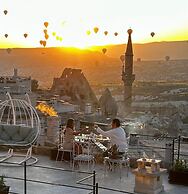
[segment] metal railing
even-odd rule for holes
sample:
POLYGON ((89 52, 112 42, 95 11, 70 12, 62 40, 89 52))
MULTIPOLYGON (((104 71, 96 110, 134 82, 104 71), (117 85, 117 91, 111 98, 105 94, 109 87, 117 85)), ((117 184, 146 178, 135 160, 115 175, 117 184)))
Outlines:
MULTIPOLYGON (((175 159, 188 159, 188 137, 180 136, 176 137, 166 136, 156 136, 140 134, 131 134, 129 135, 136 139, 136 143, 131 147, 130 145, 129 150, 129 151, 133 150, 137 150, 138 151, 142 149, 145 150, 149 149, 152 153, 158 152, 165 152, 167 148, 166 144, 171 144, 172 148, 172 158, 173 162, 175 159), (187 145, 187 149, 185 148, 184 147, 184 152, 182 147, 187 145), (156 146, 155 143, 156 143, 158 144, 156 146), (161 143, 157 143, 157 142, 159 142, 161 143), (148 143, 149 141, 150 143, 148 143), (151 142, 150 141, 151 139, 151 142)), ((163 158, 161 157, 161 159, 165 159, 163 158)))
MULTIPOLYGON (((49 182, 40 180, 28 179, 27 176, 27 165, 25 161, 22 166, 23 166, 23 177, 7 176, 3 176, 7 179, 10 179, 18 181, 23 181, 23 193, 26 194, 27 194, 28 189, 27 187, 27 183, 29 182, 38 184, 42 184, 52 186, 66 187, 74 189, 85 190, 89 192, 88 194, 98 194, 98 183, 96 183, 96 173, 94 170, 92 173, 83 171, 75 171, 78 173, 87 174, 89 175, 85 178, 89 178, 88 177, 93 179, 93 184, 86 187, 77 186, 68 184, 64 184, 49 182)), ((42 168, 47 170, 51 170, 69 172, 76 172, 72 170, 70 170, 59 168, 47 166, 36 165, 34 166, 29 166, 32 168, 38 167, 36 168, 42 168)), ((10 165, 14 165, 17 163, 11 162, 3 162, 5 164, 10 165)), ((8 192, 10 193, 15 194, 18 194, 12 191, 8 192)))
MULTIPOLYGON (((22 181, 23 183, 23 194, 27 194, 28 192, 28 186, 27 188, 28 183, 42 184, 45 185, 52 186, 65 187, 75 189, 83 190, 88 191, 88 194, 99 194, 99 189, 111 192, 122 193, 130 194, 134 194, 134 192, 131 192, 123 190, 112 188, 107 187, 103 186, 99 186, 98 182, 96 182, 96 175, 97 175, 95 171, 91 172, 81 171, 76 171, 76 173, 82 173, 87 175, 87 176, 75 182, 79 185, 81 186, 77 186, 69 184, 64 184, 56 183, 40 180, 29 179, 28 176, 27 165, 25 161, 22 166, 21 164, 20 166, 23 167, 23 177, 11 176, 5 176, 6 179, 11 179, 17 181, 22 181), (90 184, 85 183, 83 182, 89 179, 92 179, 92 183, 90 184)), ((75 171, 59 168, 48 166, 34 165, 36 166, 30 166, 30 168, 35 168, 35 167, 44 169, 48 170, 52 170, 66 172, 75 172, 75 171)), ((14 165, 17 163, 9 162, 4 162, 4 164, 10 165, 14 165)), ((8 192, 11 194, 21 194, 13 191, 8 192)))
MULTIPOLYGON (((37 180, 29 179, 28 178, 27 166, 26 161, 23 166, 23 177, 17 177, 5 176, 5 178, 9 179, 13 179, 17 181, 23 181, 23 193, 26 194, 28 190, 27 185, 28 182, 39 184, 49 185, 53 186, 66 187, 88 191, 91 194, 97 194, 99 193, 99 189, 102 190, 107 190, 113 192, 122 193, 133 194, 133 193, 126 191, 101 186, 100 187, 96 181, 96 173, 94 170, 92 173, 83 171, 77 171, 77 173, 80 173, 88 175, 75 183, 81 186, 72 185, 68 184, 64 184, 49 182, 41 180, 37 180), (84 183, 84 181, 89 179, 93 179, 91 184, 84 183)), ((187 137, 178 136, 180 137, 162 137, 164 138, 159 137, 157 141, 163 141, 170 142, 172 145, 172 166, 175 159, 183 159, 188 158, 188 150, 186 153, 182 153, 182 146, 186 144, 188 145, 188 141, 184 141, 187 137)), ((139 145, 137 145, 131 148, 131 147, 128 149, 139 151, 137 150, 141 148, 144 149, 148 149, 154 152, 159 149, 165 151, 167 148, 161 144, 161 146, 152 145, 144 145, 139 143, 139 145)), ((31 168, 35 168, 35 167, 43 169, 66 172, 76 172, 74 171, 55 167, 38 165, 36 164, 35 166, 31 166, 31 168)), ((145 139, 147 140, 151 140, 156 141, 156 136, 137 134, 132 134, 138 136, 138 142, 145 139)), ((5 161, 4 163, 7 164, 16 164, 14 163, 5 161)), ((14 194, 18 194, 16 193, 11 191, 10 193, 14 194)))

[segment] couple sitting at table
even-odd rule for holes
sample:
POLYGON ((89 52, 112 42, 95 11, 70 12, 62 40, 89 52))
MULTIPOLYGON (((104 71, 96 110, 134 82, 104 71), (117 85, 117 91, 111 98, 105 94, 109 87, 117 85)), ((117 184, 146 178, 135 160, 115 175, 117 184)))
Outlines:
MULTIPOLYGON (((111 127, 112 127, 112 129, 108 131, 104 131, 101 129, 96 125, 94 125, 95 130, 102 135, 110 138, 110 143, 111 147, 116 144, 119 154, 124 154, 127 149, 127 143, 126 134, 123 128, 121 127, 120 126, 120 120, 118 119, 113 119, 111 127)), ((64 135, 63 144, 64 149, 69 149, 69 150, 73 149, 74 136, 78 135, 79 134, 84 133, 86 129, 81 130, 79 131, 75 131, 75 127, 74 120, 72 119, 68 119, 66 127, 64 131, 64 135)), ((82 152, 78 146, 77 144, 75 147, 75 152, 78 153, 82 152)))

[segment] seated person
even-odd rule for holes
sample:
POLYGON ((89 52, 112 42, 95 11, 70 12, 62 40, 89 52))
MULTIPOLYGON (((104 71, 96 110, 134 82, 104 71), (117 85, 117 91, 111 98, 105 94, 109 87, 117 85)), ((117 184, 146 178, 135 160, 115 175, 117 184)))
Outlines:
MULTIPOLYGON (((85 132, 85 129, 78 131, 75 130, 75 124, 74 119, 68 119, 66 126, 64 130, 63 141, 63 146, 64 150, 72 150, 73 148, 73 144, 75 135, 77 135, 81 133, 85 132)), ((75 151, 76 153, 80 153, 83 151, 79 150, 82 148, 77 145, 79 144, 75 144, 75 151)))
POLYGON ((101 129, 96 125, 95 126, 96 131, 104 136, 109 137, 110 139, 110 146, 116 145, 117 147, 117 149, 119 153, 119 155, 124 154, 127 150, 128 147, 127 142, 126 134, 123 128, 121 127, 120 126, 120 120, 118 119, 113 119, 111 126, 112 126, 112 129, 108 131, 104 131, 101 129))

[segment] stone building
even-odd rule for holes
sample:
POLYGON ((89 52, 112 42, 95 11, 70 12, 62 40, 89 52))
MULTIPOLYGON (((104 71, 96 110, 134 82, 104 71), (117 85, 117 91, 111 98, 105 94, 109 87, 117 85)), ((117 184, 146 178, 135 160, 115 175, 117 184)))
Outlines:
POLYGON ((0 76, 0 95, 5 95, 7 91, 8 92, 12 95, 24 95, 26 93, 30 94, 31 92, 31 77, 22 77, 18 75, 18 70, 16 69, 14 69, 14 73, 13 76, 0 76))

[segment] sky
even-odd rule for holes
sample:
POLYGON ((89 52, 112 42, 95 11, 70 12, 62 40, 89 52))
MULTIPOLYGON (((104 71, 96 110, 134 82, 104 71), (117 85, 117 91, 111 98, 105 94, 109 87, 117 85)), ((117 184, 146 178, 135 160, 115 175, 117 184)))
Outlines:
POLYGON ((46 43, 46 47, 59 46, 67 46, 83 48, 95 45, 118 44, 127 43, 127 30, 132 27, 133 31, 132 38, 134 43, 141 43, 161 41, 175 41, 188 40, 188 0, 0 0, 0 48, 25 47, 42 47, 40 41, 46 41, 45 39, 43 30, 46 29, 49 37, 46 43), (98 27, 99 30, 96 34, 93 30, 94 27, 98 27), (44 27, 44 22, 48 22, 48 27, 44 27), (28 34, 27 38, 23 37, 24 32, 28 34), (108 31, 108 35, 104 36, 104 31, 108 31), (155 32, 155 36, 151 37, 151 32, 155 32), (58 40, 57 36, 62 38, 62 41, 58 40), (9 11, 5 16, 4 10, 9 11), (5 38, 4 34, 8 34, 8 38, 5 38), (91 35, 86 35, 88 30, 91 35), (54 31, 56 35, 51 35, 54 31), (113 34, 117 32, 117 37, 113 34))

